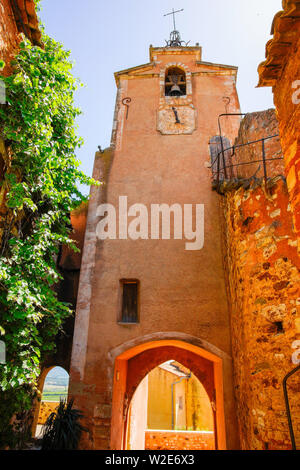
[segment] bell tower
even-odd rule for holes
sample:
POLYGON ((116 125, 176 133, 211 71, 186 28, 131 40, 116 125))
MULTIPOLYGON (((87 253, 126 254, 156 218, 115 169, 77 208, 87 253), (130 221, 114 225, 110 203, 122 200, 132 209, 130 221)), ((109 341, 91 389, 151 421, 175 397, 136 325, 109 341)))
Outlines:
MULTIPOLYGON (((81 447, 99 449, 125 449, 129 406, 136 388, 148 372, 165 360, 174 359, 190 369, 206 388, 214 414, 216 449, 233 449, 238 447, 233 389, 229 319, 222 260, 218 194, 212 191, 210 141, 218 135, 218 116, 225 113, 240 113, 236 87, 237 67, 202 61, 202 47, 184 45, 175 27, 166 47, 150 47, 149 62, 115 73, 117 92, 111 146, 95 155, 94 176, 104 184, 91 190, 77 306, 70 379, 70 394, 86 417, 86 424, 91 432, 92 440, 83 439, 81 447)), ((223 135, 233 144, 239 125, 239 119, 225 117, 223 121, 223 135)))

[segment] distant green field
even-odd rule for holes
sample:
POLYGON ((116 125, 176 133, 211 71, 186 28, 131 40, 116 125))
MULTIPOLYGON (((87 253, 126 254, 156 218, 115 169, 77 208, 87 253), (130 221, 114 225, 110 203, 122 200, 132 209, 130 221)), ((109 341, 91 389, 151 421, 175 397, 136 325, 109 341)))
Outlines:
POLYGON ((67 397, 67 389, 64 387, 53 387, 53 386, 50 388, 45 387, 44 392, 43 390, 42 400, 45 401, 60 401, 60 399, 66 399, 67 397))
POLYGON ((42 398, 43 401, 60 401, 60 399, 65 399, 67 398, 69 378, 67 372, 63 369, 59 367, 54 367, 49 373, 46 378, 43 391, 42 398))

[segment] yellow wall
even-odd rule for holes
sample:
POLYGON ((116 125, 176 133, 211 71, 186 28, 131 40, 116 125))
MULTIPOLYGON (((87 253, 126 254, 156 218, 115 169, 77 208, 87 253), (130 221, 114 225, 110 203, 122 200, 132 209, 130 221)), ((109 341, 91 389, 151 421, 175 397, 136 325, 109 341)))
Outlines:
POLYGON ((148 376, 148 425, 148 429, 172 429, 172 418, 171 395, 171 385, 174 380, 174 375, 158 367, 150 372, 148 376))
MULTIPOLYGON (((187 379, 183 379, 180 383, 175 384, 173 388, 174 400, 174 429, 182 430, 186 429, 187 420, 186 411, 186 385, 187 379)), ((181 377, 171 374, 173 381, 179 381, 181 377)), ((170 372, 165 372, 168 374, 170 372)), ((171 390, 169 392, 171 395, 171 390)))
MULTIPOLYGON (((174 421, 175 429, 184 430, 202 430, 213 431, 214 427, 213 422, 213 414, 209 399, 204 388, 197 378, 192 374, 190 379, 185 379, 174 386, 174 421), (181 410, 179 405, 180 397, 183 405, 181 410)), ((159 367, 157 367, 150 372, 148 378, 148 429, 172 429, 172 383, 179 380, 180 377, 159 367)), ((177 364, 184 372, 188 373, 190 372, 179 364, 177 364)))
POLYGON ((187 430, 191 430, 214 431, 213 414, 210 402, 205 390, 201 383, 192 375, 191 379, 186 381, 186 396, 187 418, 187 430))

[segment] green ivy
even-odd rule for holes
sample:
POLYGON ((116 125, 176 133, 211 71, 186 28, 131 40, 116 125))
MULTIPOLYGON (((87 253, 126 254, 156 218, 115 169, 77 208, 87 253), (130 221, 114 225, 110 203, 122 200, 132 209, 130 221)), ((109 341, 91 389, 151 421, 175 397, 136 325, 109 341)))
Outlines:
POLYGON ((6 344, 7 361, 5 365, 0 365, 0 447, 12 446, 17 426, 11 424, 11 416, 20 416, 30 410, 35 393, 42 358, 55 349, 55 338, 64 321, 72 312, 68 305, 58 301, 54 286, 61 279, 56 266, 56 257, 61 244, 69 245, 76 249, 69 238, 70 224, 69 213, 86 199, 78 189, 78 184, 98 184, 78 169, 79 163, 74 152, 83 142, 75 133, 75 120, 80 112, 74 105, 73 96, 78 84, 71 74, 72 65, 69 60, 69 52, 64 51, 61 45, 44 34, 42 48, 33 45, 25 38, 20 45, 20 50, 13 63, 14 71, 10 77, 0 77, 5 82, 7 105, 0 105, 0 136, 5 143, 6 153, 4 157, 4 178, 0 184, 2 208, 0 254, 0 337, 6 344))

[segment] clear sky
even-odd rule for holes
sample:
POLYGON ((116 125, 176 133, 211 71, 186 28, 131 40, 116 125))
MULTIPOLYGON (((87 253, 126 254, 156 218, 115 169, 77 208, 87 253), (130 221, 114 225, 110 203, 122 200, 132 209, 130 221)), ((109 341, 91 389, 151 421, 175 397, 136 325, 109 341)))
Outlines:
POLYGON ((116 91, 113 72, 149 62, 149 45, 164 46, 173 25, 171 16, 166 17, 162 16, 174 9, 184 8, 184 11, 176 15, 176 25, 181 34, 182 39, 193 45, 198 41, 202 47, 203 60, 206 61, 238 66, 238 89, 242 112, 251 112, 274 107, 271 88, 256 88, 258 80, 257 65, 264 60, 266 42, 271 38, 270 33, 273 17, 281 8, 281 0, 145 0, 42 0, 41 18, 49 35, 63 43, 64 47, 72 51, 72 59, 75 63, 73 72, 86 86, 76 93, 76 104, 83 110, 83 115, 78 118, 78 133, 85 139, 85 145, 77 152, 85 173, 91 175, 95 151, 100 144, 102 148, 109 147, 116 91))

